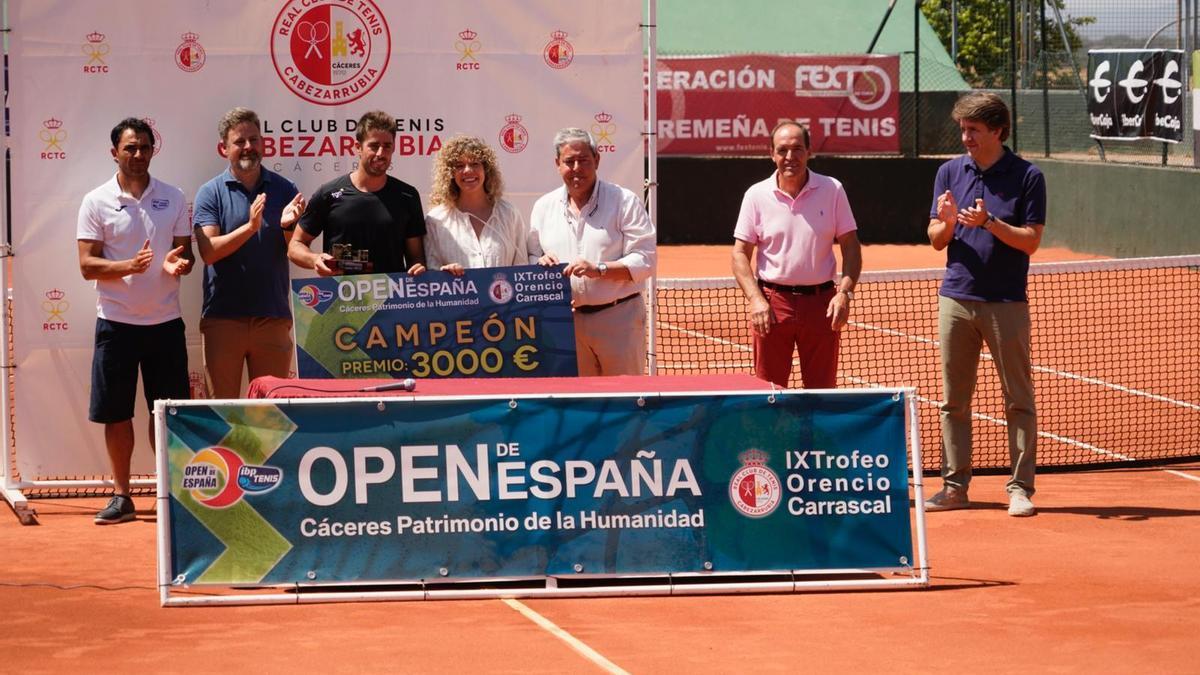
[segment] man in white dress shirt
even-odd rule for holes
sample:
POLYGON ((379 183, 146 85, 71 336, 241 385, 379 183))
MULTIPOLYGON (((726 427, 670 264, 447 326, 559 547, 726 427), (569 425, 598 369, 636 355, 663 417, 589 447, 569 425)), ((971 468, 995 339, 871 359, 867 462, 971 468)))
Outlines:
POLYGON ((646 280, 654 274, 657 259, 655 229, 640 199, 631 191, 596 178, 600 157, 594 138, 585 129, 569 128, 559 131, 554 138, 555 163, 564 185, 540 198, 533 207, 531 218, 531 250, 543 252, 538 261, 545 266, 566 263, 564 273, 571 281, 578 370, 581 376, 644 374, 646 363, 645 303, 642 294, 646 280))

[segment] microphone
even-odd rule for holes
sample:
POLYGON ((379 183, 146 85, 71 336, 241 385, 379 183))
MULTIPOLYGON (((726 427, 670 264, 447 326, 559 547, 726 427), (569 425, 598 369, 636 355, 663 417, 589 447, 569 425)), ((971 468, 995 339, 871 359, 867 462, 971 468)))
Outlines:
POLYGON ((380 392, 402 390, 411 392, 415 390, 416 382, 413 378, 407 378, 402 381, 391 382, 386 384, 365 387, 358 390, 361 392, 380 392))

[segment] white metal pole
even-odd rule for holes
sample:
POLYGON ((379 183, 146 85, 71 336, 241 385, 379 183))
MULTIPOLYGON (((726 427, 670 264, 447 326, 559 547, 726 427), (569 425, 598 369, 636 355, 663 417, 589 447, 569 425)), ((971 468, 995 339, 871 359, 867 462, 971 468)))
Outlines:
MULTIPOLYGON (((647 208, 652 223, 658 228, 657 209, 657 173, 656 98, 657 90, 656 85, 657 33, 656 0, 647 0, 647 20, 644 25, 647 48, 647 73, 644 87, 647 104, 647 117, 644 138, 645 155, 647 164, 646 181, 647 208)), ((657 345, 656 334, 657 312, 657 271, 649 279, 650 284, 648 310, 648 339, 649 375, 657 375, 657 345)))
POLYGON ((928 556, 923 489, 923 467, 919 426, 919 415, 916 403, 915 390, 910 389, 906 393, 907 412, 912 463, 913 481, 917 535, 917 560, 913 561, 914 567, 918 573, 918 580, 923 585, 928 585, 930 577, 930 567, 928 556))
POLYGON ((161 607, 168 605, 172 580, 171 575, 169 489, 169 453, 165 420, 165 401, 157 400, 154 406, 154 424, 157 471, 156 513, 158 582, 161 607))

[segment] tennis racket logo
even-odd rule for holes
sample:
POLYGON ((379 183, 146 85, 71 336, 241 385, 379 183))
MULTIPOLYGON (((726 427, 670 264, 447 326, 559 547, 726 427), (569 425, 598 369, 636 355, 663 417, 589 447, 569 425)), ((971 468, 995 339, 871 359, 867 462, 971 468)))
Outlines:
POLYGON ((769 458, 768 454, 760 450, 751 449, 737 455, 743 466, 732 475, 729 485, 729 494, 732 505, 742 514, 752 518, 762 518, 771 514, 779 505, 782 500, 782 485, 777 475, 766 465, 769 458))
POLYGON ((357 0, 352 3, 315 3, 310 0, 289 0, 284 3, 271 29, 271 56, 278 75, 289 90, 302 99, 320 105, 342 105, 361 98, 381 80, 390 60, 390 32, 383 14, 373 0, 357 0))

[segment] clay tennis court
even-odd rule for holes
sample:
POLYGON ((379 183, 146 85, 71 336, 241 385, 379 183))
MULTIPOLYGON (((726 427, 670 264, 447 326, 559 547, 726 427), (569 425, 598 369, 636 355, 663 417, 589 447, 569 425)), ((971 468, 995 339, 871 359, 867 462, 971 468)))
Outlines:
MULTIPOLYGON (((748 669, 771 672, 1166 672, 1197 672, 1192 651, 1200 623, 1200 585, 1194 563, 1200 556, 1200 463, 1149 468, 1039 475, 1036 518, 1017 519, 1006 516, 1002 476, 978 476, 972 487, 973 509, 927 516, 932 582, 928 590, 634 598, 456 601, 287 606, 160 609, 155 584, 155 515, 143 497, 137 522, 105 529, 92 525, 92 516, 103 498, 36 500, 39 526, 22 528, 11 513, 0 513, 0 616, 0 662, 5 672, 128 671, 206 672, 387 671, 424 672, 725 672, 748 669)), ((661 276, 728 276, 728 248, 668 248, 662 250, 661 276)), ((927 247, 865 247, 866 269, 937 267, 941 256, 927 247)), ((1034 262, 1080 257, 1048 248, 1034 257, 1034 262)), ((1089 414, 1120 417, 1125 411, 1116 405, 1089 414)), ((928 479, 926 490, 937 490, 940 481, 928 479)))

